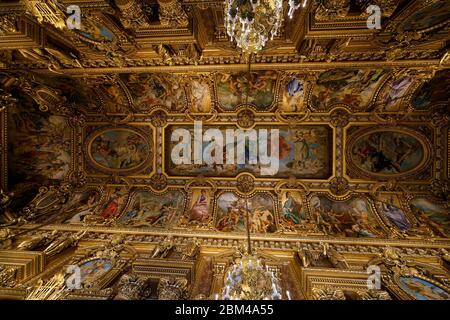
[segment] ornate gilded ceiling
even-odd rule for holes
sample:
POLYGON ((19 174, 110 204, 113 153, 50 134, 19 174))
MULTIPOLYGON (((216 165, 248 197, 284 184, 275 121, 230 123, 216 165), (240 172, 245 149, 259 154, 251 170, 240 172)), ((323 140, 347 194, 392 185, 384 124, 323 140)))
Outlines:
MULTIPOLYGON (((103 71, 127 71, 194 70, 209 71, 213 69, 244 69, 239 52, 227 38, 223 22, 223 1, 198 0, 171 1, 129 0, 112 2, 100 0, 92 1, 60 1, 61 6, 78 5, 81 11, 81 29, 56 28, 45 19, 40 25, 38 16, 27 8, 28 0, 20 3, 9 1, 0 6, 3 36, 0 43, 3 67, 46 69, 59 73, 82 74, 103 71)), ((280 35, 268 44, 256 58, 255 69, 272 69, 271 64, 278 63, 278 69, 328 69, 327 63, 349 66, 354 64, 392 66, 436 65, 446 52, 449 10, 447 1, 414 1, 378 0, 370 2, 382 8, 382 29, 367 29, 367 20, 369 15, 366 11, 369 1, 358 0, 354 1, 310 1, 306 9, 296 11, 293 19, 286 19, 280 35)))
MULTIPOLYGON (((424 263, 439 265, 440 249, 450 247, 449 200, 450 153, 449 108, 450 75, 448 53, 450 6, 449 1, 414 1, 372 0, 383 9, 382 30, 367 29, 367 1, 312 1, 291 20, 286 19, 280 36, 270 42, 252 63, 249 76, 244 58, 228 39, 223 26, 223 2, 214 0, 152 1, 63 0, 62 5, 76 4, 82 9, 81 30, 58 28, 26 12, 27 1, 0 3, 0 64, 2 140, 2 189, 15 192, 13 216, 0 216, 0 224, 6 226, 19 216, 24 219, 16 230, 41 228, 22 237, 58 230, 74 237, 75 232, 83 232, 78 263, 87 257, 82 244, 110 241, 117 232, 144 254, 168 235, 174 235, 174 243, 183 247, 194 236, 200 239, 205 257, 195 268, 206 273, 222 272, 229 255, 245 238, 244 213, 249 212, 254 246, 271 252, 278 271, 285 270, 295 298, 314 298, 322 277, 347 277, 329 270, 336 265, 316 259, 314 263, 323 270, 300 270, 289 255, 300 250, 320 252, 325 241, 344 254, 358 277, 365 273, 364 266, 387 245, 399 247, 403 254, 424 255, 424 263), (264 174, 259 164, 175 164, 171 153, 179 142, 172 137, 179 128, 192 133, 189 145, 194 145, 194 126, 198 121, 204 130, 217 129, 225 136, 227 130, 279 130, 279 167, 275 174, 264 174)), ((192 278, 192 293, 207 295, 217 292, 220 281, 207 288, 192 278)), ((132 270, 148 270, 148 257, 139 257, 132 270)), ((195 266, 186 262, 181 269, 189 275, 195 266)), ((21 241, 12 241, 8 249, 16 250, 21 241)), ((359 289, 366 280, 361 278, 352 284, 359 289)), ((169 257, 174 265, 179 257, 173 251, 169 257)))

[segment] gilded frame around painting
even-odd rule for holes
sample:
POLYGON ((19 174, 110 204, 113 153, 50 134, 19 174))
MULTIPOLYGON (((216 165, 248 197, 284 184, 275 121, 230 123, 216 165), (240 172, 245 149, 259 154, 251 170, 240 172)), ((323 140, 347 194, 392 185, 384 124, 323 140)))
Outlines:
POLYGON ((1 149, 0 156, 0 187, 3 191, 8 189, 8 147, 7 126, 7 122, 8 116, 6 107, 0 107, 0 145, 1 149))
MULTIPOLYGON (((137 126, 129 125, 112 127, 108 126, 98 127, 94 127, 95 129, 87 135, 86 139, 87 143, 84 150, 84 154, 87 155, 87 159, 91 165, 92 165, 101 172, 112 174, 120 174, 125 175, 142 174, 143 171, 150 175, 155 170, 154 163, 154 151, 155 146, 153 138, 154 134, 153 128, 145 124, 138 124, 137 126), (116 168, 108 167, 99 163, 94 157, 92 151, 94 141, 106 134, 115 132, 124 132, 130 135, 134 135, 140 138, 142 143, 145 147, 140 155, 145 157, 137 164, 129 168, 116 168), (151 131, 146 133, 146 129, 151 131)), ((131 148, 129 144, 127 148, 131 148)))
MULTIPOLYGON (((346 162, 348 173, 354 173, 356 176, 382 180, 398 178, 404 178, 412 176, 418 173, 431 162, 431 144, 425 136, 419 132, 411 129, 410 127, 403 126, 398 126, 391 128, 371 126, 365 128, 363 127, 352 133, 348 137, 344 137, 346 154, 346 162), (410 137, 418 141, 423 152, 420 160, 412 169, 397 173, 376 173, 363 169, 355 164, 355 160, 353 156, 355 144, 365 136, 376 135, 380 135, 388 132, 410 137)), ((408 152, 413 152, 413 146, 409 147, 408 152)), ((384 151, 381 146, 376 152, 382 152, 384 151)), ((394 159, 388 159, 390 163, 394 162, 394 159)))
POLYGON ((429 277, 425 276, 421 274, 409 275, 404 275, 396 273, 390 277, 392 277, 392 282, 395 286, 390 286, 390 289, 403 300, 446 300, 450 299, 450 288, 446 287, 441 283, 429 277), (411 288, 405 288, 404 281, 412 282, 416 282, 415 286, 411 288), (440 294, 435 293, 437 288, 440 294), (429 290, 424 290, 427 286, 429 290), (418 287, 419 282, 422 286, 418 287), (432 285, 434 288, 430 289, 432 285))

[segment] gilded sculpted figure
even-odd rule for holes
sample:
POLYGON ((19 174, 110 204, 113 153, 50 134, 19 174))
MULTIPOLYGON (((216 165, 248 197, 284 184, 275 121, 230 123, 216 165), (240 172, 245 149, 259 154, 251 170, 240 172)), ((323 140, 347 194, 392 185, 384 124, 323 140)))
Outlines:
POLYGON ((18 221, 10 211, 8 208, 14 196, 14 192, 9 192, 5 193, 1 188, 0 191, 0 226, 6 226, 11 225, 17 222, 18 221))
POLYGON ((400 259, 400 255, 398 253, 398 249, 387 246, 384 251, 383 254, 386 260, 392 261, 396 261, 400 259))
POLYGON ((345 257, 336 250, 334 248, 330 247, 328 243, 324 243, 323 245, 322 243, 323 249, 323 255, 326 256, 333 266, 337 268, 348 269, 350 268, 347 262, 345 257))
POLYGON ((58 230, 54 230, 51 234, 39 234, 34 236, 29 239, 23 241, 17 246, 17 250, 30 251, 32 251, 39 247, 43 246, 48 244, 56 238, 58 234, 58 230))
POLYGON ((2 190, 0 190, 0 205, 1 209, 3 209, 7 207, 10 203, 14 194, 15 193, 9 192, 11 193, 6 193, 2 190))
POLYGON ((328 255, 327 255, 331 263, 336 267, 342 268, 344 269, 348 269, 350 268, 347 262, 345 257, 334 249, 329 249, 328 251, 328 255))
POLYGON ((81 238, 85 235, 86 231, 81 231, 77 233, 69 235, 65 235, 59 239, 56 239, 43 251, 46 256, 50 257, 55 255, 72 246, 76 245, 81 238))
POLYGON ((196 237, 195 236, 189 244, 188 244, 183 253, 182 260, 186 260, 189 258, 193 259, 194 258, 199 254, 200 250, 200 243, 196 237))
POLYGON ((153 252, 152 257, 153 258, 165 258, 170 252, 174 245, 173 237, 170 235, 167 237, 161 242, 157 245, 153 252))
POLYGON ((302 263, 303 267, 309 267, 310 263, 311 265, 310 257, 304 248, 299 246, 299 251, 298 249, 297 254, 300 259, 302 263))
POLYGON ((9 248, 12 243, 12 239, 13 235, 10 229, 6 228, 0 228, 0 249, 2 249, 9 248))

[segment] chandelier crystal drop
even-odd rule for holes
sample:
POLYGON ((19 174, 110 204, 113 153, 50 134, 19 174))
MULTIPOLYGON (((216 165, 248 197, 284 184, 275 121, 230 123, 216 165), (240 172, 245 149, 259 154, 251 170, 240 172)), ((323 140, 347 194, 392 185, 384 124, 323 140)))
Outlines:
MULTIPOLYGON (((283 0, 225 0, 225 25, 226 31, 231 41, 236 41, 237 46, 247 55, 254 54, 260 51, 266 44, 269 39, 271 40, 278 35, 283 19, 283 0)), ((308 0, 288 0, 289 8, 288 15, 291 19, 295 11, 301 6, 305 7, 308 0)))

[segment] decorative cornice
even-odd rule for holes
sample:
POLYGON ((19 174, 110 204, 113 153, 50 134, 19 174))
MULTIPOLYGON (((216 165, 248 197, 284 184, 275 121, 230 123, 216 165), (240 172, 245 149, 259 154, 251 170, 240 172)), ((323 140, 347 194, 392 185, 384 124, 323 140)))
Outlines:
MULTIPOLYGON (((435 67, 439 69, 445 69, 446 67, 439 64, 440 60, 436 59, 430 60, 417 60, 395 61, 373 61, 363 62, 359 61, 349 62, 338 62, 326 63, 314 62, 292 63, 258 63, 252 64, 252 70, 262 70, 273 69, 275 65, 278 70, 284 70, 299 71, 303 70, 310 71, 319 71, 331 68, 375 68, 380 67, 387 68, 410 67, 414 68, 419 67, 435 67)), ((176 65, 170 66, 150 66, 128 67, 83 68, 71 68, 59 70, 67 75, 82 75, 91 74, 114 73, 130 73, 153 72, 181 73, 186 72, 200 72, 223 71, 244 71, 248 68, 246 64, 234 64, 214 65, 203 65, 203 64, 183 66, 176 65)), ((52 72, 47 69, 35 69, 34 72, 48 74, 52 72)), ((2 69, 13 72, 22 71, 21 69, 2 69)))

